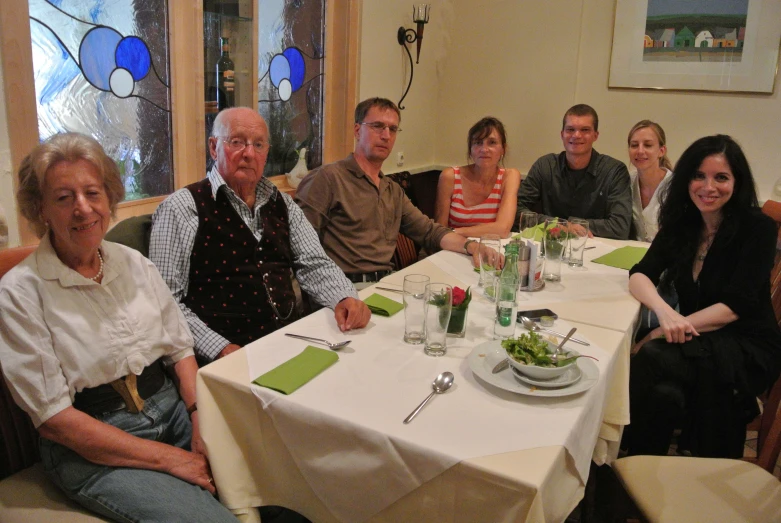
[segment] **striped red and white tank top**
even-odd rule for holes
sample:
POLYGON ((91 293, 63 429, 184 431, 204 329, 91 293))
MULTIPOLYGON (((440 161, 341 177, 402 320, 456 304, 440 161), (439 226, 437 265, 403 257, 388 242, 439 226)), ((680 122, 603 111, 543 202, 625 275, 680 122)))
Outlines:
POLYGON ((482 202, 474 206, 468 207, 464 204, 463 189, 461 178, 460 167, 453 167, 454 171, 454 186, 451 200, 449 218, 449 227, 454 228, 470 226, 483 223, 490 223, 496 221, 497 216, 501 201, 501 193, 503 177, 505 172, 504 168, 499 169, 497 177, 493 187, 487 198, 482 202))

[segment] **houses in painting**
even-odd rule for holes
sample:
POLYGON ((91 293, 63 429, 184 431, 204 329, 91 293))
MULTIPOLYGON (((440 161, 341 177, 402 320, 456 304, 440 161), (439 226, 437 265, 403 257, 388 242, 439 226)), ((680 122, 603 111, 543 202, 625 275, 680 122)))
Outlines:
POLYGON ((668 28, 645 32, 643 43, 644 48, 673 48, 678 49, 701 48, 742 48, 745 37, 745 27, 735 28, 715 27, 708 29, 702 29, 694 33, 689 27, 685 26, 678 31, 674 28, 668 28))

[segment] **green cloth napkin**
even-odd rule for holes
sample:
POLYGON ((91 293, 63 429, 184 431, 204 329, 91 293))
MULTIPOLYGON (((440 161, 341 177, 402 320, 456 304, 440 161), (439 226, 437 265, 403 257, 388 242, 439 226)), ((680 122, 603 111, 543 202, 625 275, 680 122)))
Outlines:
POLYGON ((546 224, 542 223, 534 227, 526 229, 521 233, 519 233, 513 236, 513 239, 533 239, 533 241, 542 241, 544 226, 546 224))
POLYGON ((364 301, 372 313, 375 314, 388 317, 392 316, 405 308, 403 304, 394 300, 375 293, 365 299, 364 301))
POLYGON ((284 394, 290 394, 305 384, 326 369, 338 361, 339 357, 334 351, 319 348, 307 345, 303 352, 253 380, 255 384, 278 391, 284 394))
POLYGON ((648 249, 647 247, 624 246, 591 261, 613 267, 629 270, 643 258, 648 249))

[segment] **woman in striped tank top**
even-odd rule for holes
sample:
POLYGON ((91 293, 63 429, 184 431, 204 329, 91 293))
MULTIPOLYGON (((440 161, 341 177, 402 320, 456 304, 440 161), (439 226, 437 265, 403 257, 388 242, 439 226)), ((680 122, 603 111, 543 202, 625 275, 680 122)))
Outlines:
POLYGON ((438 184, 436 206, 436 221, 464 236, 478 237, 484 234, 493 233, 505 238, 509 235, 515 216, 517 201, 517 195, 521 180, 519 171, 515 169, 506 169, 500 166, 506 150, 506 134, 503 124, 497 118, 485 117, 471 127, 468 137, 468 158, 472 162, 465 166, 448 168, 441 173, 438 184))

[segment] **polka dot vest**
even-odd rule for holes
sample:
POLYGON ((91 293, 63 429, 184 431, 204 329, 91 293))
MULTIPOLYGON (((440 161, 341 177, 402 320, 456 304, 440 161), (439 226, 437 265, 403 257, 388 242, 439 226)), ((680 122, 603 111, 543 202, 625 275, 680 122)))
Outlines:
POLYGON ((187 187, 194 199, 198 210, 199 224, 191 257, 188 293, 182 302, 213 330, 233 343, 243 346, 299 318, 295 309, 295 295, 291 284, 292 258, 287 209, 281 197, 274 198, 257 210, 263 233, 259 242, 233 208, 223 190, 218 191, 216 201, 212 197, 211 183, 206 179, 187 187))

